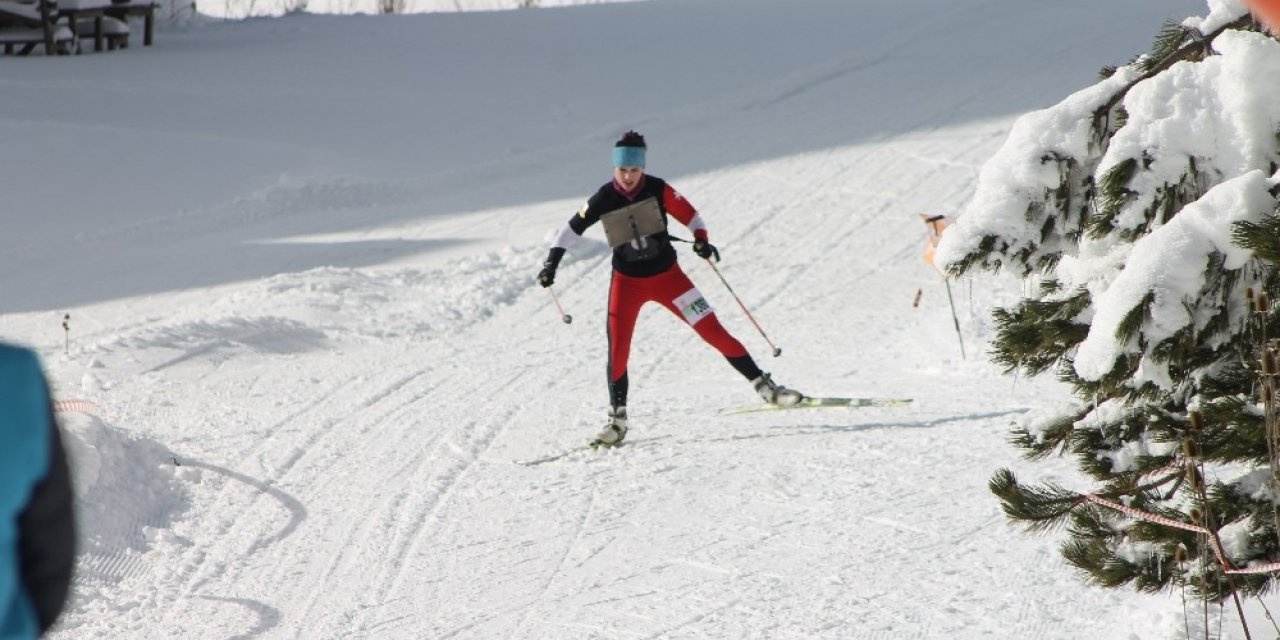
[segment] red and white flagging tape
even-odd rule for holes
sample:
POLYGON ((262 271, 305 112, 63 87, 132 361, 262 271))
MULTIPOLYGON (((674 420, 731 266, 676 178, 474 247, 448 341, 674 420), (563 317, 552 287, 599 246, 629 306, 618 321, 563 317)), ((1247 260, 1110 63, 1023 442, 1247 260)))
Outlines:
POLYGON ((53 402, 53 407, 54 411, 59 413, 76 412, 97 415, 100 410, 99 406, 92 401, 79 399, 73 399, 69 400, 58 400, 53 402))
POLYGON ((1156 523, 1206 535, 1215 554, 1225 573, 1230 574, 1249 574, 1268 573, 1280 571, 1280 563, 1273 563, 1262 565, 1257 565, 1239 569, 1233 567, 1219 543, 1217 536, 1207 529, 1203 527, 1142 511, 1101 497, 1093 494, 1083 496, 1084 500, 1119 511, 1138 518, 1156 523))

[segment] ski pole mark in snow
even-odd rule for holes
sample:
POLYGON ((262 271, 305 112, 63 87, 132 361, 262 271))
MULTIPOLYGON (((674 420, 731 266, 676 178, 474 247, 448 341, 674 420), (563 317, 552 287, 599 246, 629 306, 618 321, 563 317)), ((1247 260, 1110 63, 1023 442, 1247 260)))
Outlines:
POLYGON ((280 624, 282 616, 279 610, 259 601, 249 599, 203 595, 194 597, 203 600, 239 605, 249 610, 257 619, 257 623, 251 630, 227 639, 229 640, 250 640, 266 633, 280 624))

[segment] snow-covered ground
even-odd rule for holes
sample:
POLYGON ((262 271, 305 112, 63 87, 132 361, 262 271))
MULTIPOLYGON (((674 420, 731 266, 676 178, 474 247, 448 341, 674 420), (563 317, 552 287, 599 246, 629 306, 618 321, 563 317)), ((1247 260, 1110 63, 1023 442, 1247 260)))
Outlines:
POLYGON ((55 638, 1169 638, 1184 629, 1180 594, 1148 596, 1083 586, 1057 556, 1055 536, 1032 538, 1007 524, 985 483, 998 466, 1073 484, 1070 461, 1029 465, 1004 440, 1012 418, 1069 397, 1050 381, 1009 379, 982 358, 989 306, 1017 296, 1019 283, 975 278, 950 285, 969 357, 962 360, 944 282, 921 258, 926 233, 918 214, 958 212, 1019 113, 1048 106, 1146 49, 1162 21, 1206 13, 1203 1, 1111 0, 653 0, 542 10, 384 17, 303 15, 162 29, 154 47, 62 58, 4 59, 0 69, 0 193, 0 337, 40 349, 60 400, 92 400, 91 413, 66 412, 86 543, 74 602, 55 638), (527 467, 513 464, 582 443, 600 426, 606 406, 604 313, 609 257, 597 230, 565 259, 556 288, 574 323, 562 324, 548 293, 532 284, 550 235, 609 174, 609 145, 629 127, 650 138, 650 172, 667 178, 700 209, 724 258, 720 269, 784 353, 776 359, 708 267, 686 254, 682 262, 728 326, 781 381, 811 393, 915 397, 910 407, 728 415, 719 410, 752 402, 751 389, 686 327, 655 307, 642 314, 631 361, 633 446, 527 467))
MULTIPOLYGON (((247 17, 278 16, 291 12, 305 12, 325 14, 368 14, 391 13, 406 14, 436 12, 462 12, 495 11, 535 8, 551 8, 644 0, 198 0, 196 7, 199 13, 214 17, 235 19, 247 17)), ((166 0, 176 5, 189 6, 192 0, 166 0)))

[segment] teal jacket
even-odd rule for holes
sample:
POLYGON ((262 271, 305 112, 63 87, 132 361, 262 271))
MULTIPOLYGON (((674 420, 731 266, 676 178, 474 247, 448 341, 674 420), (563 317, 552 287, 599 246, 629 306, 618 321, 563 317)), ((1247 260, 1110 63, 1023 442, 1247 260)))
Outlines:
POLYGON ((74 556, 74 536, 69 475, 45 379, 36 355, 28 350, 0 344, 0 640, 28 640, 37 637, 52 624, 65 603, 74 556))

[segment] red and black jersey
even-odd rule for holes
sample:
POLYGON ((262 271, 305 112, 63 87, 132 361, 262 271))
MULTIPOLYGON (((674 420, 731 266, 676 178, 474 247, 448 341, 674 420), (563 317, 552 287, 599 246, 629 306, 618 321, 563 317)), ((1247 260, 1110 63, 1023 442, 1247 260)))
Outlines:
MULTIPOLYGON (((645 174, 633 193, 627 193, 614 181, 605 184, 591 197, 580 211, 567 224, 568 230, 578 237, 606 214, 650 198, 655 200, 662 214, 665 228, 668 215, 673 217, 692 231, 696 239, 705 241, 707 237, 706 229, 693 206, 662 179, 645 174)), ((675 264, 677 258, 668 233, 664 231, 650 236, 643 250, 624 244, 614 249, 613 268, 620 273, 633 277, 646 277, 665 272, 675 264)), ((567 248, 568 243, 562 231, 554 246, 567 248)))

